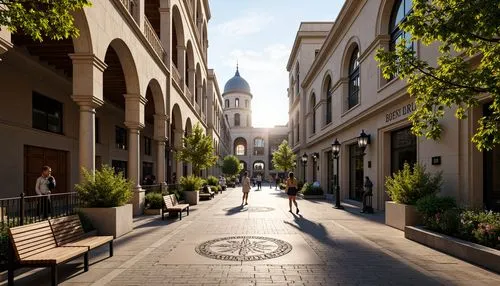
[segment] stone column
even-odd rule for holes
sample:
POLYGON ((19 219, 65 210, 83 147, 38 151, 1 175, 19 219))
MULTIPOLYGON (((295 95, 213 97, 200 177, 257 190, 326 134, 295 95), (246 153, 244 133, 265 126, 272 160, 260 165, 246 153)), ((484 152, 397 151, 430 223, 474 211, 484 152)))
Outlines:
MULTIPOLYGON (((180 150, 182 147, 182 141, 183 133, 182 129, 179 130, 175 129, 174 132, 175 139, 174 140, 175 144, 174 149, 176 150, 180 150)), ((177 181, 178 182, 180 178, 183 174, 183 162, 175 158, 175 166, 177 181)), ((177 151, 176 153, 173 155, 177 155, 177 151)))
POLYGON ((156 167, 157 173, 157 182, 162 184, 165 183, 165 150, 167 138, 167 124, 168 116, 166 115, 154 114, 154 139, 156 142, 157 153, 157 158, 156 162, 157 168, 156 167))
POLYGON ((135 20, 142 31, 144 31, 145 22, 144 24, 145 18, 145 0, 136 0, 134 1, 135 5, 133 11, 132 10, 132 15, 135 20))
POLYGON ((196 87, 195 78, 195 69, 194 67, 190 67, 188 70, 188 74, 190 79, 188 87, 191 94, 191 99, 190 97, 191 102, 194 102, 195 92, 195 85, 196 87))
MULTIPOLYGON (((160 0, 160 7, 159 11, 160 15, 160 40, 165 51, 166 51, 167 55, 171 55, 171 32, 172 34, 171 28, 171 24, 170 1, 166 0, 160 0)), ((170 56, 166 56, 164 60, 165 64, 170 68, 170 56)))
POLYGON ((178 54, 177 52, 178 60, 178 70, 180 74, 182 81, 185 82, 186 70, 186 60, 185 62, 186 47, 182 43, 177 46, 178 54))

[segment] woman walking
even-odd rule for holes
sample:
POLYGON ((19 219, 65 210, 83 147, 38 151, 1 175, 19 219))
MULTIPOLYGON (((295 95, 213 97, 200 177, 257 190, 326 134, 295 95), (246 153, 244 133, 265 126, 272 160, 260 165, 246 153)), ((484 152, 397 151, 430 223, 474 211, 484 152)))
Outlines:
POLYGON ((244 177, 242 180, 242 187, 243 195, 242 202, 242 206, 244 205, 248 205, 248 193, 250 192, 251 186, 250 178, 248 176, 248 172, 246 172, 244 173, 244 177))
POLYGON ((288 195, 289 201, 289 211, 292 212, 292 201, 296 208, 296 214, 299 214, 299 210, 298 205, 296 201, 296 197, 298 190, 297 183, 298 185, 297 181, 292 172, 290 172, 288 178, 286 182, 286 190, 288 195))

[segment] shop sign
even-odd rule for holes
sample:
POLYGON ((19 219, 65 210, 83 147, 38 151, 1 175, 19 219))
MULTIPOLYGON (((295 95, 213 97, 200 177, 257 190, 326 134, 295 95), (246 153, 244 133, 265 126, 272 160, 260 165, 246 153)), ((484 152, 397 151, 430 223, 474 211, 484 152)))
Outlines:
POLYGON ((416 105, 413 101, 412 103, 402 106, 397 109, 393 110, 392 112, 386 113, 385 118, 385 122, 387 123, 395 120, 401 117, 405 117, 412 113, 412 112, 416 110, 416 105))

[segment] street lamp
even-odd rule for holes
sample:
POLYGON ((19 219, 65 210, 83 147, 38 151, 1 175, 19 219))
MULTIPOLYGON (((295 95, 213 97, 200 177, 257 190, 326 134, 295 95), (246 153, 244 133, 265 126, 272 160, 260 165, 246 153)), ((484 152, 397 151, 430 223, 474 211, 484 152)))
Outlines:
POLYGON ((369 146, 370 142, 370 135, 367 135, 363 129, 360 135, 357 139, 358 146, 362 151, 364 156, 364 152, 368 144, 369 146))
POLYGON ((332 150, 333 156, 336 161, 336 174, 334 175, 335 181, 335 206, 333 206, 337 209, 344 209, 344 208, 340 203, 340 196, 339 177, 338 179, 339 173, 339 159, 340 149, 341 145, 337 139, 336 138, 334 142, 332 145, 332 150))
POLYGON ((307 164, 308 158, 308 156, 305 152, 301 158, 301 159, 303 166, 303 181, 305 184, 305 169, 307 164))

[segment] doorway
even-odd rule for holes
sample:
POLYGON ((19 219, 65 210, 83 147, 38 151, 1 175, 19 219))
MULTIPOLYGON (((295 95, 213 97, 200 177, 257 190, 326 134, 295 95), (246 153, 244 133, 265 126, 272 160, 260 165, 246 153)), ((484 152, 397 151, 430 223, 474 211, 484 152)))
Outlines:
POLYGON ((363 178, 364 174, 363 157, 363 149, 359 148, 358 144, 349 145, 349 198, 353 200, 360 201, 362 200, 363 188, 363 178))
MULTIPOLYGON (((483 185, 484 187, 483 202, 486 208, 490 210, 496 211, 500 211, 500 177, 497 175, 500 174, 500 149, 498 145, 490 151, 483 152, 483 171, 484 181, 483 185)), ((490 104, 485 104, 483 107, 483 114, 487 116, 491 114, 489 107, 490 104)))
POLYGON ((41 174, 42 166, 49 166, 52 170, 52 174, 56 180, 56 187, 51 193, 60 193, 71 192, 72 190, 68 189, 68 183, 69 179, 68 172, 68 153, 67 151, 51 149, 39 147, 24 145, 24 193, 28 195, 36 195, 35 188, 36 180, 41 174))
POLYGON ((398 171, 403 169, 405 163, 409 163, 412 168, 417 161, 417 142, 416 137, 411 131, 411 127, 408 127, 391 132, 391 175, 398 171))

